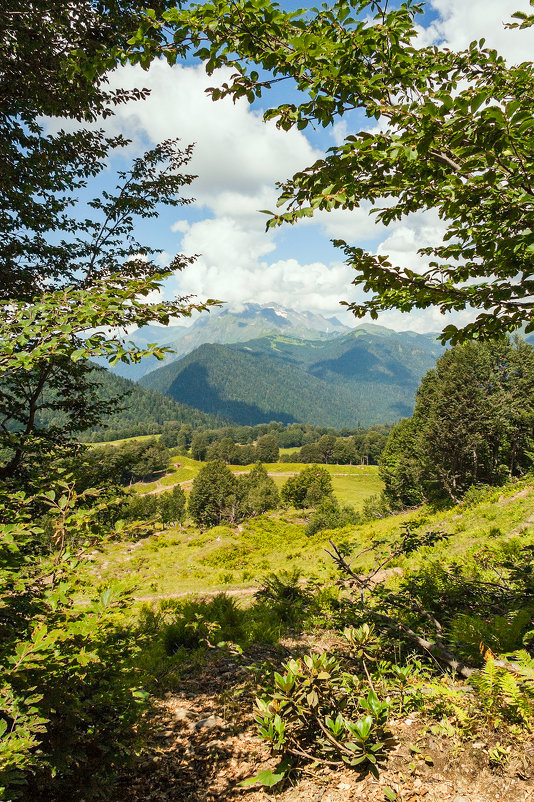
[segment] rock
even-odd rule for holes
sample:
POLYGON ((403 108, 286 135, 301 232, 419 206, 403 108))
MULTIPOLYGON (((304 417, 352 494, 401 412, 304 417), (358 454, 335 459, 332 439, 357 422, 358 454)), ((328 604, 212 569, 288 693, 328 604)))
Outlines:
POLYGON ((219 727, 221 728, 226 726, 224 720, 219 717, 215 715, 212 715, 207 718, 197 721, 194 725, 194 730, 207 729, 213 729, 219 727))
POLYGON ((177 721, 184 721, 188 720, 192 718, 194 714, 194 712, 188 709, 184 708, 176 708, 173 712, 174 716, 177 721))

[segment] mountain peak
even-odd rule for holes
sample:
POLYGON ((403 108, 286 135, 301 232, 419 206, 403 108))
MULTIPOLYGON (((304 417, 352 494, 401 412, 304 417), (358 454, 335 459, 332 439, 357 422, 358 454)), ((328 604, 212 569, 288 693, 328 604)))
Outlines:
POLYGON ((148 341, 164 344, 175 352, 168 354, 163 361, 158 361, 154 358, 145 359, 133 365, 118 364, 112 371, 122 376, 136 380, 165 364, 169 364, 186 355, 205 343, 222 344, 230 344, 244 342, 261 337, 280 334, 305 340, 315 340, 328 339, 336 335, 349 333, 350 329, 335 318, 327 318, 319 314, 287 308, 275 302, 260 304, 250 302, 237 306, 225 305, 209 314, 201 314, 190 327, 174 326, 163 328, 146 326, 132 333, 129 338, 136 344, 144 344, 148 341))

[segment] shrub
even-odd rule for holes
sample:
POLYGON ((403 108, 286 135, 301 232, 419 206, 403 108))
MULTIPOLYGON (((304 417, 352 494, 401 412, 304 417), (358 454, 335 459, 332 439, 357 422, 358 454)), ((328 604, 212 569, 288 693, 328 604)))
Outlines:
POLYGON ((347 526, 350 524, 358 524, 361 520, 361 516, 349 505, 341 507, 334 498, 328 498, 321 503, 317 509, 311 516, 305 530, 306 536, 311 536, 319 531, 347 526))
POLYGON ((84 523, 84 511, 70 511, 68 495, 58 496, 57 550, 36 560, 35 549, 40 548, 41 532, 25 521, 27 500, 21 493, 2 508, 2 514, 13 522, 0 528, 0 585, 3 591, 0 612, 0 666, 2 677, 0 688, 0 799, 42 799, 50 800, 66 794, 68 798, 88 798, 93 783, 102 782, 115 766, 129 758, 136 740, 134 727, 144 695, 137 687, 139 679, 131 664, 139 646, 123 615, 128 600, 123 588, 108 589, 86 606, 73 604, 84 583, 85 569, 65 547, 84 523))
POLYGON ((372 689, 363 697, 358 696, 359 680, 343 671, 336 658, 323 654, 313 654, 297 660, 292 659, 284 667, 284 674, 274 674, 274 692, 267 697, 257 700, 256 718, 260 736, 270 744, 272 751, 285 759, 282 764, 281 775, 285 774, 290 768, 309 762, 352 767, 370 771, 377 777, 379 763, 385 757, 389 700, 380 701, 372 689))
POLYGON ((326 469, 320 466, 314 465, 306 468, 302 471, 287 480, 282 487, 281 492, 281 496, 283 501, 298 508, 308 508, 316 506, 328 497, 332 497, 333 493, 332 481, 330 475, 326 469))
MULTIPOLYGON (((275 612, 262 602, 255 604, 245 609, 239 608, 234 599, 224 593, 220 593, 211 600, 197 599, 168 600, 160 602, 156 609, 144 608, 141 612, 139 630, 150 636, 151 649, 156 641, 162 645, 164 655, 171 658, 183 650, 190 651, 205 647, 208 642, 212 645, 232 643, 244 647, 254 643, 273 643, 279 638, 281 628, 275 612)), ((154 652, 161 657, 157 647, 154 652)))
POLYGON ((264 578, 260 587, 254 596, 258 600, 267 602, 274 611, 281 621, 294 624, 302 615, 305 607, 310 600, 310 593, 300 583, 300 573, 297 569, 291 572, 282 571, 277 574, 273 572, 264 578))
POLYGON ((280 499, 277 487, 273 479, 269 477, 265 468, 261 463, 257 463, 247 475, 241 479, 245 501, 245 508, 248 515, 259 515, 267 511, 275 509, 279 506, 280 499))
POLYGON ((161 520, 164 525, 179 523, 183 522, 185 516, 186 500, 185 493, 179 484, 176 484, 171 491, 159 494, 157 502, 158 509, 161 520))

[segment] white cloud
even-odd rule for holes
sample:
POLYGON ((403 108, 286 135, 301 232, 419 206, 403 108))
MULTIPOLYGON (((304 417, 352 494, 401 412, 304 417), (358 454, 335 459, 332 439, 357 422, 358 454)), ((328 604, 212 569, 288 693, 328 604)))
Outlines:
POLYGON ((298 309, 330 313, 338 312, 340 299, 345 297, 353 274, 351 269, 340 262, 328 265, 320 261, 304 264, 294 258, 269 261, 265 258, 275 250, 273 234, 265 234, 257 228, 242 226, 241 221, 226 217, 205 220, 192 224, 182 238, 182 248, 189 253, 201 253, 195 264, 177 276, 172 287, 177 294, 193 293, 202 296, 208 287, 210 296, 223 300, 234 306, 250 301, 265 303, 272 301, 298 309))
POLYGON ((453 0, 431 0, 430 5, 439 15, 438 19, 430 26, 425 35, 425 40, 442 40, 453 49, 465 48, 472 40, 486 39, 486 47, 495 48, 510 61, 517 63, 526 60, 531 60, 534 50, 534 29, 527 29, 522 31, 505 29, 505 23, 510 22, 513 13, 517 11, 531 12, 532 8, 527 0, 453 0))
MULTIPOLYGON (((208 78, 202 66, 170 66, 159 60, 146 73, 138 67, 122 67, 110 75, 112 87, 148 87, 152 92, 146 101, 117 106, 114 116, 104 122, 107 130, 123 133, 134 140, 134 150, 167 138, 179 137, 183 145, 195 142, 194 156, 186 171, 199 175, 190 190, 197 200, 194 215, 188 216, 188 206, 181 210, 186 218, 174 221, 164 249, 202 254, 195 265, 173 278, 170 289, 180 294, 196 293, 201 299, 209 295, 237 304, 248 301, 267 302, 272 300, 301 309, 342 314, 337 302, 362 294, 349 285, 355 273, 338 261, 330 263, 324 253, 304 258, 296 245, 293 258, 282 258, 275 251, 278 242, 298 241, 293 232, 300 232, 301 239, 318 231, 328 238, 342 238, 353 244, 378 243, 379 253, 387 253, 395 264, 423 270, 427 262, 416 254, 419 247, 439 242, 444 226, 434 213, 415 215, 387 227, 377 226, 367 204, 354 211, 318 212, 312 220, 306 218, 293 229, 284 228, 265 232, 265 216, 257 213, 259 209, 275 209, 277 194, 275 183, 312 164, 321 156, 301 131, 279 132, 273 122, 264 123, 260 112, 251 110, 245 99, 234 102, 229 98, 214 103, 205 92, 206 87, 227 81, 232 71, 222 70, 208 78), (198 220, 199 211, 206 219, 198 220)), ((503 29, 514 11, 531 9, 527 0, 430 0, 430 4, 440 17, 421 34, 421 42, 441 41, 454 48, 466 47, 472 40, 486 37, 488 43, 513 60, 531 59, 534 51, 534 30, 516 32, 503 29)), ((441 330, 444 320, 437 310, 425 310, 406 316, 393 312, 380 317, 384 325, 421 330, 441 330)), ((370 121, 354 115, 338 121, 332 130, 333 142, 341 143, 356 121, 368 128, 370 121)), ((377 125, 383 128, 387 123, 382 119, 377 125)))
POLYGON ((377 252, 389 256, 392 263, 399 266, 421 271, 425 270, 428 266, 428 257, 420 256, 417 252, 420 248, 437 245, 442 241, 446 228, 446 222, 440 219, 436 210, 430 210, 411 214, 398 223, 395 227, 378 246, 377 252))
POLYGON ((171 231, 175 233, 178 232, 185 233, 189 230, 190 226, 189 222, 185 220, 179 220, 171 225, 171 231))
POLYGON ((441 313, 438 308, 430 308, 425 310, 415 310, 409 313, 403 313, 399 311, 389 311, 381 313, 377 321, 370 321, 398 331, 404 331, 408 330, 423 333, 433 332, 438 333, 447 325, 451 323, 459 327, 471 322, 475 317, 475 313, 469 309, 462 312, 446 313, 441 313))
POLYGON ((277 260, 271 263, 261 260, 254 263, 228 264, 222 259, 214 266, 203 257, 184 275, 179 277, 176 292, 197 292, 208 286, 213 297, 226 300, 233 308, 251 300, 257 303, 275 302, 299 310, 313 311, 330 315, 340 312, 339 301, 347 296, 354 272, 342 263, 325 264, 321 262, 302 264, 296 259, 277 260))
POLYGON ((272 204, 274 184, 313 162, 318 156, 304 135, 296 130, 289 132, 279 131, 273 122, 264 122, 261 113, 251 110, 245 98, 234 103, 229 97, 214 103, 205 91, 207 87, 229 80, 232 70, 225 68, 208 77, 202 66, 170 66, 159 60, 146 73, 138 67, 124 67, 111 74, 111 86, 129 88, 144 86, 152 91, 146 101, 119 105, 111 122, 129 135, 147 136, 153 143, 168 138, 179 137, 184 145, 195 143, 194 154, 187 171, 198 174, 193 190, 198 202, 217 211, 218 206, 232 202, 255 209, 267 198, 272 204))

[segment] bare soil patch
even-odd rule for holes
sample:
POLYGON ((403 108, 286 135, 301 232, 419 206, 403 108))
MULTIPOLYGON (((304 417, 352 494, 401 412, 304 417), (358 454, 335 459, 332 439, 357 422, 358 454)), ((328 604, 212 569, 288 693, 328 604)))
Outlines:
MULTIPOLYGON (((534 741, 523 748, 521 756, 512 756, 506 767, 497 772, 490 769, 487 751, 488 743, 481 741, 459 745, 432 735, 421 735, 423 722, 413 715, 391 722, 395 745, 378 779, 349 770, 314 769, 304 772, 290 784, 269 790, 257 786, 247 789, 240 788, 239 783, 262 769, 275 767, 276 762, 256 734, 252 712, 256 689, 247 666, 253 660, 258 664, 266 660, 278 664, 282 657, 279 651, 266 649, 244 659, 218 655, 179 681, 179 688, 163 695, 151 716, 146 747, 136 766, 120 778, 113 797, 117 802, 262 802, 269 799, 285 802, 346 802, 353 800, 384 802, 387 788, 394 792, 400 802, 534 802, 534 741)), ((286 643, 293 651, 296 641, 286 643)))

